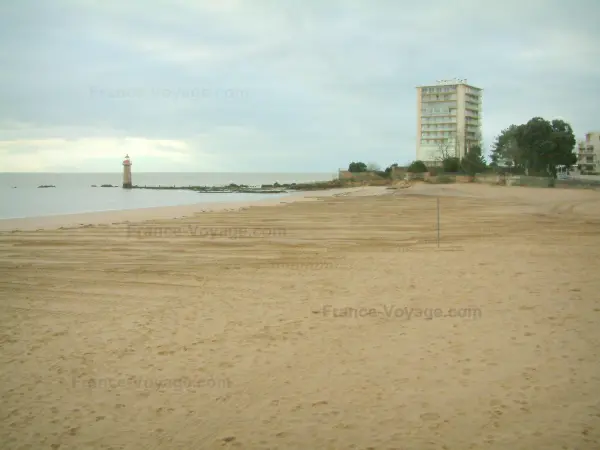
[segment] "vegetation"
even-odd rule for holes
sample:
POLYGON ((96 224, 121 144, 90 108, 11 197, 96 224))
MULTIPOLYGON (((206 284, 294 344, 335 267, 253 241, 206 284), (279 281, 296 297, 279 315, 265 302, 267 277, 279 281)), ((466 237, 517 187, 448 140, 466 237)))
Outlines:
POLYGON ((487 167, 485 160, 482 154, 482 149, 478 146, 474 146, 469 149, 467 153, 460 162, 460 166, 463 171, 470 176, 474 176, 478 173, 484 172, 487 167))
POLYGON ((455 157, 447 157, 442 160, 442 167, 444 172, 451 173, 455 173, 460 172, 460 166, 461 166, 459 158, 455 157))
POLYGON ((376 175, 375 178, 379 177, 385 179, 391 179, 394 168, 398 168, 400 166, 396 163, 394 163, 382 170, 380 166, 376 163, 370 163, 366 164, 362 162, 351 162, 348 167, 348 171, 352 173, 368 173, 376 175))
POLYGON ((524 173, 528 175, 542 175, 556 178, 557 166, 564 165, 569 167, 576 163, 577 159, 574 149, 576 142, 572 127, 567 123, 561 120, 554 120, 550 122, 540 117, 534 117, 525 124, 511 126, 503 130, 494 143, 491 157, 493 166, 497 168, 506 168, 513 173, 524 173))
POLYGON ((420 160, 417 160, 412 162, 409 166, 407 170, 410 173, 424 173, 428 171, 428 170, 424 162, 420 160))
POLYGON ((351 162, 348 167, 348 171, 353 173, 366 172, 367 170, 367 166, 365 163, 361 162, 351 162))
MULTIPOLYGON (((435 158, 441 167, 441 172, 449 173, 464 173, 473 176, 477 173, 484 172, 487 166, 480 146, 474 146, 468 149, 465 156, 461 159, 457 157, 458 151, 457 141, 447 138, 439 141, 438 144, 437 154, 435 158)), ((433 172, 440 172, 439 170, 434 169, 429 171, 433 176, 433 172)))
POLYGON ((399 167, 397 163, 393 163, 385 169, 384 173, 386 178, 391 178, 392 172, 394 169, 399 167))

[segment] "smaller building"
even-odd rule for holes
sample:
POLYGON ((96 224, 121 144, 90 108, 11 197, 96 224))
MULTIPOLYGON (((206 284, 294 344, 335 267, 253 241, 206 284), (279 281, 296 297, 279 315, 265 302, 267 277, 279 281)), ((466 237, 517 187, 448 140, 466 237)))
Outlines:
POLYGON ((600 173, 600 132, 588 132, 585 137, 585 141, 579 142, 577 156, 577 167, 582 172, 589 172, 600 173))

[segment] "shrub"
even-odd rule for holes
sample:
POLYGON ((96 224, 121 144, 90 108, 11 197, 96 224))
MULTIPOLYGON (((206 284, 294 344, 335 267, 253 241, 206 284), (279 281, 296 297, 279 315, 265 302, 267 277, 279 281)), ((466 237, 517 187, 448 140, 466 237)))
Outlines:
POLYGON ((442 164, 444 172, 448 172, 455 173, 459 172, 460 168, 460 162, 459 158, 453 157, 448 157, 448 158, 443 159, 442 164))
POLYGON ((419 160, 416 160, 410 164, 407 170, 408 172, 413 173, 424 173, 428 170, 426 166, 423 161, 419 160))
POLYGON ((352 162, 349 164, 348 171, 351 172, 355 173, 360 172, 366 172, 367 170, 367 166, 365 163, 361 162, 352 162))

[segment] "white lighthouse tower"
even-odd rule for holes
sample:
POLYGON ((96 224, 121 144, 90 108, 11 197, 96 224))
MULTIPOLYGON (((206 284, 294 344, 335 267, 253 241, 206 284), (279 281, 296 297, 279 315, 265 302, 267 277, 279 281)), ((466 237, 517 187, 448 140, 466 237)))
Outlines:
POLYGON ((132 164, 128 154, 123 162, 123 188, 130 189, 132 188, 132 181, 131 166, 132 164))

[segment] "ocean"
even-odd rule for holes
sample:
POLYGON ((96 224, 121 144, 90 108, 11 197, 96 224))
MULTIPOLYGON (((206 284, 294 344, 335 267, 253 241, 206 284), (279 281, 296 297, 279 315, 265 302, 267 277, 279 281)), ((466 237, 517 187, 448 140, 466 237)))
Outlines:
MULTIPOLYGON (((183 190, 165 190, 121 189, 122 174, 118 173, 0 173, 0 219, 10 219, 91 212, 185 205, 199 203, 226 202, 242 202, 286 196, 290 194, 209 194, 183 190), (119 188, 100 188, 101 184, 111 184, 119 188), (56 188, 37 188, 41 185, 54 185, 56 188)), ((231 184, 258 186, 262 184, 285 183, 295 183, 333 180, 337 174, 326 173, 142 173, 133 172, 133 185, 146 186, 221 186, 231 184)))

